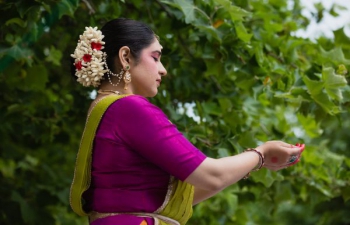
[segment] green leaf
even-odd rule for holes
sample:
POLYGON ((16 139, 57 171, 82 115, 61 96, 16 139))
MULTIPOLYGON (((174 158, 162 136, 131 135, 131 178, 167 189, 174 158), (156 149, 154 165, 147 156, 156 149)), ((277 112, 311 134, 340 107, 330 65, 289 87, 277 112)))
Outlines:
POLYGON ((347 81, 345 77, 343 75, 339 75, 335 74, 335 72, 333 68, 327 67, 329 68, 324 68, 322 71, 322 78, 323 78, 326 89, 328 88, 332 89, 333 88, 338 88, 343 87, 347 85, 347 81))
POLYGON ((321 46, 320 48, 322 59, 322 63, 326 64, 330 62, 336 62, 337 64, 341 64, 350 65, 350 60, 346 59, 342 50, 340 47, 335 47, 335 48, 328 51, 324 50, 321 46))
POLYGON ((21 47, 17 45, 15 45, 13 46, 7 50, 9 56, 10 56, 17 60, 24 59, 28 61, 31 61, 31 58, 30 58, 33 53, 31 49, 21 47))
POLYGON ((235 22, 235 27, 237 34, 238 38, 245 42, 249 42, 252 36, 252 34, 249 34, 244 26, 242 22, 235 22))
POLYGON ((216 0, 215 2, 219 4, 226 10, 227 10, 231 17, 231 20, 234 21, 243 21, 246 16, 250 15, 251 14, 247 11, 239 7, 232 5, 232 2, 228 0, 216 0))
POLYGON ((204 102, 200 105, 202 105, 204 112, 208 114, 213 115, 221 116, 222 114, 222 112, 220 108, 216 103, 212 102, 204 102))
POLYGON ((188 24, 192 23, 196 20, 195 13, 195 6, 193 4, 193 0, 174 0, 175 4, 176 3, 183 13, 185 17, 185 22, 188 24))
POLYGON ((64 15, 68 15, 73 17, 74 15, 75 8, 73 4, 68 0, 61 0, 57 5, 59 15, 57 16, 60 18, 64 15))
POLYGON ((49 51, 48 52, 48 56, 46 57, 46 61, 51 62, 55 65, 58 66, 62 65, 61 64, 62 52, 54 47, 55 46, 51 46, 49 51))
POLYGON ((261 67, 265 66, 266 57, 265 56, 263 51, 263 47, 261 43, 259 42, 253 42, 252 44, 254 49, 255 55, 255 57, 260 67, 261 65, 261 67))
POLYGON ((334 69, 329 67, 330 68, 324 68, 322 72, 322 77, 324 81, 324 84, 326 92, 328 93, 330 97, 338 101, 341 101, 343 98, 340 88, 345 86, 347 85, 347 81, 345 77, 344 76, 335 74, 335 73, 334 69))
POLYGON ((211 25, 196 25, 196 27, 207 35, 209 41, 210 40, 214 39, 217 40, 219 42, 221 42, 222 41, 220 35, 220 34, 217 29, 216 29, 211 25))
POLYGON ((332 115, 334 115, 340 112, 340 108, 337 106, 332 102, 327 94, 322 92, 316 95, 312 95, 311 97, 328 113, 332 115))
POLYGON ((219 158, 221 158, 226 157, 230 155, 227 149, 225 148, 218 148, 218 152, 219 158))
POLYGON ((14 178, 14 174, 16 167, 16 165, 14 161, 10 159, 11 160, 5 160, 1 158, 0 159, 0 170, 1 172, 3 177, 8 178, 14 178))
POLYGON ((20 26, 21 27, 25 27, 27 23, 23 20, 19 18, 13 18, 8 20, 7 20, 5 24, 7 26, 9 26, 11 24, 16 24, 20 26))
POLYGON ((324 82, 322 81, 317 81, 309 79, 307 76, 305 76, 302 78, 306 85, 309 93, 312 95, 310 96, 315 96, 321 94, 324 87, 324 82))
POLYGON ((283 180, 283 176, 279 173, 277 172, 273 172, 263 168, 258 171, 250 173, 254 181, 262 183, 266 187, 271 187, 274 182, 283 180))
POLYGON ((315 118, 314 117, 310 115, 306 116, 301 114, 297 114, 297 117, 300 124, 303 128, 308 136, 311 138, 315 138, 319 136, 322 134, 322 130, 316 122, 315 118))

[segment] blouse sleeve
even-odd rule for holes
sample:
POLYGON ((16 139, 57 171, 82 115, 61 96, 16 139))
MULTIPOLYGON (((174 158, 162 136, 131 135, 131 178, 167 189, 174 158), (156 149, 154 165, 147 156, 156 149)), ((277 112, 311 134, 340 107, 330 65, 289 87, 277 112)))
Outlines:
POLYGON ((176 126, 171 123, 163 112, 159 108, 152 104, 145 98, 141 96, 133 95, 121 99, 112 104, 108 109, 108 113, 112 113, 115 126, 113 130, 118 137, 129 146, 132 150, 136 151, 148 160, 155 164, 165 171, 181 180, 185 180, 204 160, 206 156, 194 146, 177 130, 176 126))

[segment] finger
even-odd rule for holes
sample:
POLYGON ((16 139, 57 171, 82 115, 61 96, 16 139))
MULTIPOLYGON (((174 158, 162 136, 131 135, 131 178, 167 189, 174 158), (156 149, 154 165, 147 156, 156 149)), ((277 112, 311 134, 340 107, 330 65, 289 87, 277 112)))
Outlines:
POLYGON ((294 144, 296 145, 290 144, 285 143, 280 145, 283 147, 292 148, 300 148, 301 146, 301 144, 299 143, 294 144))
POLYGON ((291 166, 296 164, 301 161, 300 160, 301 157, 298 157, 296 161, 295 159, 295 161, 291 163, 287 163, 282 165, 275 165, 269 164, 265 164, 264 167, 278 168, 282 168, 291 166))
POLYGON ((264 166, 265 168, 276 171, 277 170, 278 170, 290 167, 291 166, 292 166, 298 162, 300 161, 296 161, 295 163, 291 164, 287 164, 279 166, 267 165, 264 166))
POLYGON ((294 145, 281 141, 279 141, 280 146, 289 148, 293 148, 294 145))
POLYGON ((302 145, 301 145, 300 149, 299 158, 305 149, 305 144, 304 144, 302 145))
POLYGON ((294 146, 293 148, 289 147, 285 148, 284 150, 290 154, 291 155, 299 155, 301 152, 302 154, 302 152, 304 148, 302 147, 294 146))

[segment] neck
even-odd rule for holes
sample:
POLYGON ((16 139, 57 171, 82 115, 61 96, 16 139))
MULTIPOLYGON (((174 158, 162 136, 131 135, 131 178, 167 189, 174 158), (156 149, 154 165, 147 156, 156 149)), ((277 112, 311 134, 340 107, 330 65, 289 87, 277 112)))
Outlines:
POLYGON ((132 90, 131 89, 131 85, 128 85, 128 87, 126 91, 124 88, 124 83, 120 82, 121 83, 117 86, 114 86, 108 82, 104 82, 100 85, 98 93, 101 94, 105 95, 108 94, 114 94, 112 93, 118 94, 116 93, 123 94, 133 94, 132 90))

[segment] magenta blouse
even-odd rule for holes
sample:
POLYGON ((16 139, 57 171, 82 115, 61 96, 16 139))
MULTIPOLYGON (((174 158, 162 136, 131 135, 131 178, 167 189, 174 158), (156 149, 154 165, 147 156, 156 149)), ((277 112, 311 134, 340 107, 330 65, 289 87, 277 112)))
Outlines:
MULTIPOLYGON (((146 98, 136 95, 132 95, 116 101, 109 107, 102 118, 94 140, 91 187, 84 193, 86 210, 91 210, 99 212, 154 212, 162 205, 167 191, 170 174, 183 181, 202 163, 206 156, 189 142, 168 119, 164 113, 157 107, 149 102, 146 98)), ((96 220, 93 224, 97 225, 101 223, 105 225, 123 223, 139 225, 143 218, 132 216, 119 215, 96 220)))

